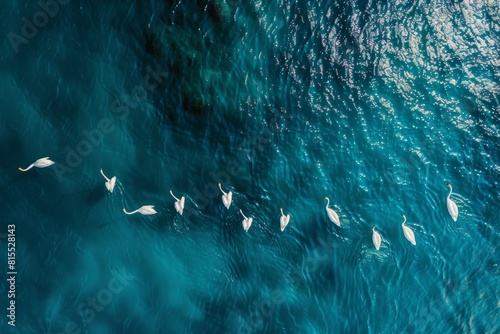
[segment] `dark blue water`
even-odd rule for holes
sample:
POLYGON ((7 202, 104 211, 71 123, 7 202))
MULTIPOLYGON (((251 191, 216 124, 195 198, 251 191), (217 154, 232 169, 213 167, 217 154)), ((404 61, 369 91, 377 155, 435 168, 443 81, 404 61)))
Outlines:
POLYGON ((7 0, 0 4, 3 40, 0 55, 0 161, 1 333, 497 333, 500 329, 500 4, 496 1, 399 1, 395 2, 269 1, 62 1, 42 12, 41 4, 7 0), (15 225, 15 327, 9 325, 9 271, 7 257, 9 225, 15 225), (451 183, 459 214, 456 223, 447 212, 445 180, 451 183), (156 216, 124 215, 122 208, 132 211, 144 205, 155 205, 156 216), (405 240, 401 227, 403 212, 416 237, 416 247, 405 240), (43 169, 17 170, 47 156, 57 164, 43 169), (327 218, 325 195, 340 217, 340 229, 327 218), (107 191, 99 169, 118 179, 113 194, 107 191), (229 210, 223 205, 217 182, 234 195, 229 210), (186 198, 183 216, 177 214, 170 192, 186 198), (284 232, 280 232, 280 206, 292 217, 284 232), (243 229, 240 209, 254 220, 247 234, 243 229), (383 236, 380 251, 372 243, 372 226, 383 236))

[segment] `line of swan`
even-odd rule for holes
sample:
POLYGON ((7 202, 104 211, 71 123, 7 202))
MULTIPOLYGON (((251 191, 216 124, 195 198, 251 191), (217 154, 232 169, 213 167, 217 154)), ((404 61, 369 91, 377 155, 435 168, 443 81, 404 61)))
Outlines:
POLYGON ((110 179, 105 175, 102 168, 101 167, 100 171, 102 175, 106 180, 105 185, 108 191, 112 193, 113 193, 114 188, 116 183, 116 176, 114 176, 110 179))
POLYGON ((280 208, 281 213, 280 222, 281 231, 285 231, 284 230, 288 224, 290 220, 290 214, 284 215, 283 210, 284 209, 280 208))
POLYGON ((54 164, 54 162, 47 157, 44 157, 37 160, 26 168, 22 169, 24 168, 19 167, 18 170, 25 172, 29 170, 34 167, 39 168, 45 168, 50 166, 54 164))
POLYGON ((406 216, 403 214, 401 214, 404 219, 403 223, 401 224, 403 231, 405 237, 411 244, 416 245, 416 242, 414 233, 409 227, 405 225, 406 221, 406 216))
POLYGON ((445 181, 445 185, 449 187, 450 191, 446 199, 447 203, 447 208, 450 215, 455 222, 457 221, 458 215, 458 208, 456 204, 450 197, 452 193, 452 187, 450 183, 446 182, 445 181))
POLYGON ((176 211, 181 215, 182 215, 184 207, 185 199, 184 195, 183 197, 182 195, 181 199, 177 198, 173 193, 171 189, 170 192, 170 193, 172 196, 176 201, 174 204, 176 211))
POLYGON ((158 211, 154 210, 154 206, 150 205, 147 205, 143 206, 138 209, 131 212, 127 212, 127 211, 124 207, 122 211, 128 215, 131 215, 137 213, 137 212, 143 215, 152 215, 158 213, 156 212, 158 211))
MULTIPOLYGON (((453 190, 449 181, 444 183, 451 190, 446 198, 448 211, 453 220, 456 222, 458 217, 458 208, 455 202, 450 198, 453 190)), ((24 173, 32 168, 43 168, 51 166, 55 163, 46 156, 37 160, 26 168, 17 168, 24 173)), ((406 221, 406 216, 402 214, 404 220, 401 224, 405 238, 415 246, 416 242, 414 233, 409 227, 405 225, 406 221)), ((124 207, 123 210, 126 214, 130 215, 138 212, 143 215, 152 215, 157 213, 153 205, 147 205, 128 213, 124 207)), ((330 200, 325 196, 324 198, 327 202, 326 209, 329 219, 338 226, 340 227, 340 220, 338 215, 333 209, 329 208, 330 200)), ((177 198, 170 189, 170 193, 176 201, 174 205, 177 212, 182 216, 185 202, 185 197, 177 198)), ((112 193, 116 184, 116 176, 109 178, 105 175, 101 167, 100 172, 106 181, 105 185, 108 191, 112 193)), ((222 188, 220 183, 218 183, 219 188, 223 194, 222 199, 224 206, 229 210, 232 200, 232 191, 226 193, 222 188)), ((285 215, 282 208, 280 208, 281 215, 280 220, 280 225, 281 231, 284 231, 290 220, 290 214, 285 215)), ((381 236, 373 226, 372 241, 376 249, 379 250, 381 243, 381 236)), ((240 208, 240 212, 244 219, 242 223, 245 230, 247 233, 254 219, 246 217, 240 208)))
POLYGON ((325 196, 324 199, 328 201, 327 202, 326 208, 327 214, 330 220, 338 226, 340 227, 340 222, 338 214, 332 209, 328 207, 330 202, 329 198, 325 196))
POLYGON ((230 206, 232 201, 232 193, 230 190, 228 193, 224 192, 221 186, 221 183, 218 183, 218 185, 220 189, 223 194, 222 197, 222 201, 224 205, 228 210, 230 206))
POLYGON ((250 217, 249 218, 244 215, 241 209, 240 208, 240 212, 244 219, 242 222, 243 227, 246 232, 248 232, 248 231, 251 226, 253 219, 254 218, 250 217))

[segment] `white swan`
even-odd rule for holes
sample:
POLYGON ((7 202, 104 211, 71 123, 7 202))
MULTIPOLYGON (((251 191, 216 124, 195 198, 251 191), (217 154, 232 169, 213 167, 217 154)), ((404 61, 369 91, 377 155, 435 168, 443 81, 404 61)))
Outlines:
POLYGON ((177 212, 181 215, 182 215, 184 207, 185 199, 185 198, 183 195, 180 200, 176 197, 174 195, 171 189, 170 192, 170 193, 172 196, 176 201, 174 205, 177 212))
POLYGON ((406 221, 406 216, 403 214, 401 214, 404 219, 403 223, 401 224, 403 231, 404 235, 409 242, 414 245, 416 245, 416 242, 414 233, 409 227, 405 225, 406 221))
POLYGON ((340 222, 338 214, 332 209, 328 207, 330 202, 329 198, 328 197, 324 197, 327 201, 326 209, 329 219, 338 226, 340 227, 340 222))
POLYGON ((103 169, 101 167, 100 171, 103 176, 106 180, 105 185, 109 192, 113 193, 114 188, 116 183, 116 176, 114 176, 110 179, 103 173, 103 169))
POLYGON ((28 167, 24 169, 20 167, 18 169, 23 172, 25 172, 29 170, 34 167, 39 168, 43 168, 48 167, 54 164, 55 163, 48 158, 50 157, 45 157, 37 160, 29 166, 28 167))
POLYGON ((244 215, 241 209, 240 208, 240 212, 244 219, 242 222, 243 227, 246 232, 248 232, 248 231, 251 226, 253 219, 252 217, 249 218, 244 215))
POLYGON ((290 214, 284 215, 283 210, 284 209, 280 208, 281 214, 280 223, 281 231, 285 231, 284 230, 288 224, 290 220, 290 214))
POLYGON ((131 212, 127 212, 125 208, 123 208, 123 212, 127 214, 127 215, 131 215, 136 213, 138 212, 143 215, 152 215, 157 213, 155 209, 154 211, 154 206, 150 205, 145 205, 147 206, 143 206, 136 210, 131 212))
POLYGON ((381 237, 379 233, 375 230, 375 225, 373 228, 372 239, 372 241, 377 251, 378 250, 380 249, 381 241, 381 237))
POLYGON ((221 183, 218 183, 218 185, 222 193, 223 193, 222 198, 223 203, 226 208, 229 209, 230 206, 232 201, 232 192, 230 191, 227 193, 223 191, 221 187, 221 183))
POLYGON ((457 221, 458 215, 458 208, 456 204, 453 200, 450 199, 450 197, 452 193, 452 187, 450 183, 446 182, 445 181, 446 186, 448 186, 450 190, 450 191, 446 199, 447 199, 447 208, 450 215, 455 222, 457 221))

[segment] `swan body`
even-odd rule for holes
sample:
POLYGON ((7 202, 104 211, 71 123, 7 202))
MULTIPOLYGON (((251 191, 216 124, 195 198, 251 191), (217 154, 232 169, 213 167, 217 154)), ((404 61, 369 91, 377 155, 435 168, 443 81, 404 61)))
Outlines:
POLYGON ((23 172, 25 172, 29 170, 34 167, 39 168, 43 168, 48 167, 54 164, 55 163, 48 158, 50 157, 45 157, 37 160, 29 166, 28 167, 24 169, 20 167, 18 169, 23 172))
POLYGON ((375 226, 374 226, 372 230, 373 230, 372 237, 372 241, 377 251, 378 250, 380 249, 381 242, 381 238, 380 234, 376 231, 375 226))
POLYGON ((145 205, 136 210, 131 212, 127 212, 125 208, 123 208, 124 213, 128 214, 126 215, 131 215, 137 213, 137 212, 143 215, 152 215, 158 213, 156 212, 158 211, 154 210, 154 206, 150 205, 145 205))
POLYGON ((181 215, 182 215, 184 207, 185 199, 184 195, 183 197, 182 195, 181 199, 177 198, 173 193, 171 189, 170 192, 170 193, 172 196, 176 201, 174 205, 177 212, 181 215))
POLYGON ((109 192, 113 193, 114 188, 116 183, 116 176, 114 176, 110 179, 103 173, 103 169, 101 167, 100 171, 103 176, 106 180, 105 185, 106 187, 109 192))
POLYGON ((327 202, 326 208, 327 214, 330 220, 338 226, 340 227, 340 222, 338 214, 333 210, 334 209, 329 208, 329 205, 330 201, 328 197, 324 197, 324 199, 328 201, 327 202))
POLYGON ((241 209, 240 208, 240 212, 244 219, 242 222, 243 227, 246 232, 248 232, 248 231, 251 226, 253 219, 252 217, 246 217, 243 213, 241 209))
POLYGON ((446 199, 447 201, 447 208, 450 215, 455 222, 457 221, 458 215, 458 208, 456 204, 450 197, 452 193, 452 187, 450 183, 446 182, 445 181, 446 186, 448 186, 450 190, 450 191, 446 199))
POLYGON ((281 231, 285 231, 284 230, 288 224, 290 220, 290 214, 284 215, 283 210, 284 209, 280 208, 281 214, 280 223, 281 231))
POLYGON ((227 193, 222 190, 221 183, 218 184, 218 185, 220 189, 223 194, 222 197, 222 201, 224 205, 228 210, 230 206, 232 201, 232 192, 230 191, 227 193))
POLYGON ((403 213, 402 216, 404 219, 403 223, 401 224, 403 231, 405 237, 411 244, 416 245, 416 242, 414 233, 409 227, 405 225, 406 221, 406 217, 403 213))

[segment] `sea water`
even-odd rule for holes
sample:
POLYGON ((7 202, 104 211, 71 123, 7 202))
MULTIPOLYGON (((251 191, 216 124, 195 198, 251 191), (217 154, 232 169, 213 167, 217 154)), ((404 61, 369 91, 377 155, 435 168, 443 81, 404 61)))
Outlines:
POLYGON ((0 333, 488 333, 500 332, 500 192, 500 98, 500 7, 498 1, 237 1, 66 1, 34 3, 9 0, 0 3, 2 30, 0 86, 0 191, 2 275, 0 333), (8 238, 10 225, 15 225, 15 327, 9 325, 8 238), (17 170, 47 155, 56 165, 23 173, 17 170), (447 212, 448 181, 460 213, 455 223, 447 212), (155 205, 157 215, 125 215, 121 209, 134 210, 144 205, 155 205), (401 213, 415 234, 416 247, 403 238, 401 213), (99 168, 118 179, 113 194, 106 190, 99 168), (327 219, 325 195, 341 220, 340 228, 327 219), (234 196, 229 210, 222 203, 218 183, 234 196), (186 200, 183 215, 177 214, 170 191, 186 200), (280 232, 280 207, 292 217, 284 232, 280 232), (383 238, 378 252, 371 242, 374 225, 383 238), (240 210, 254 221, 247 234, 243 229, 240 210))

